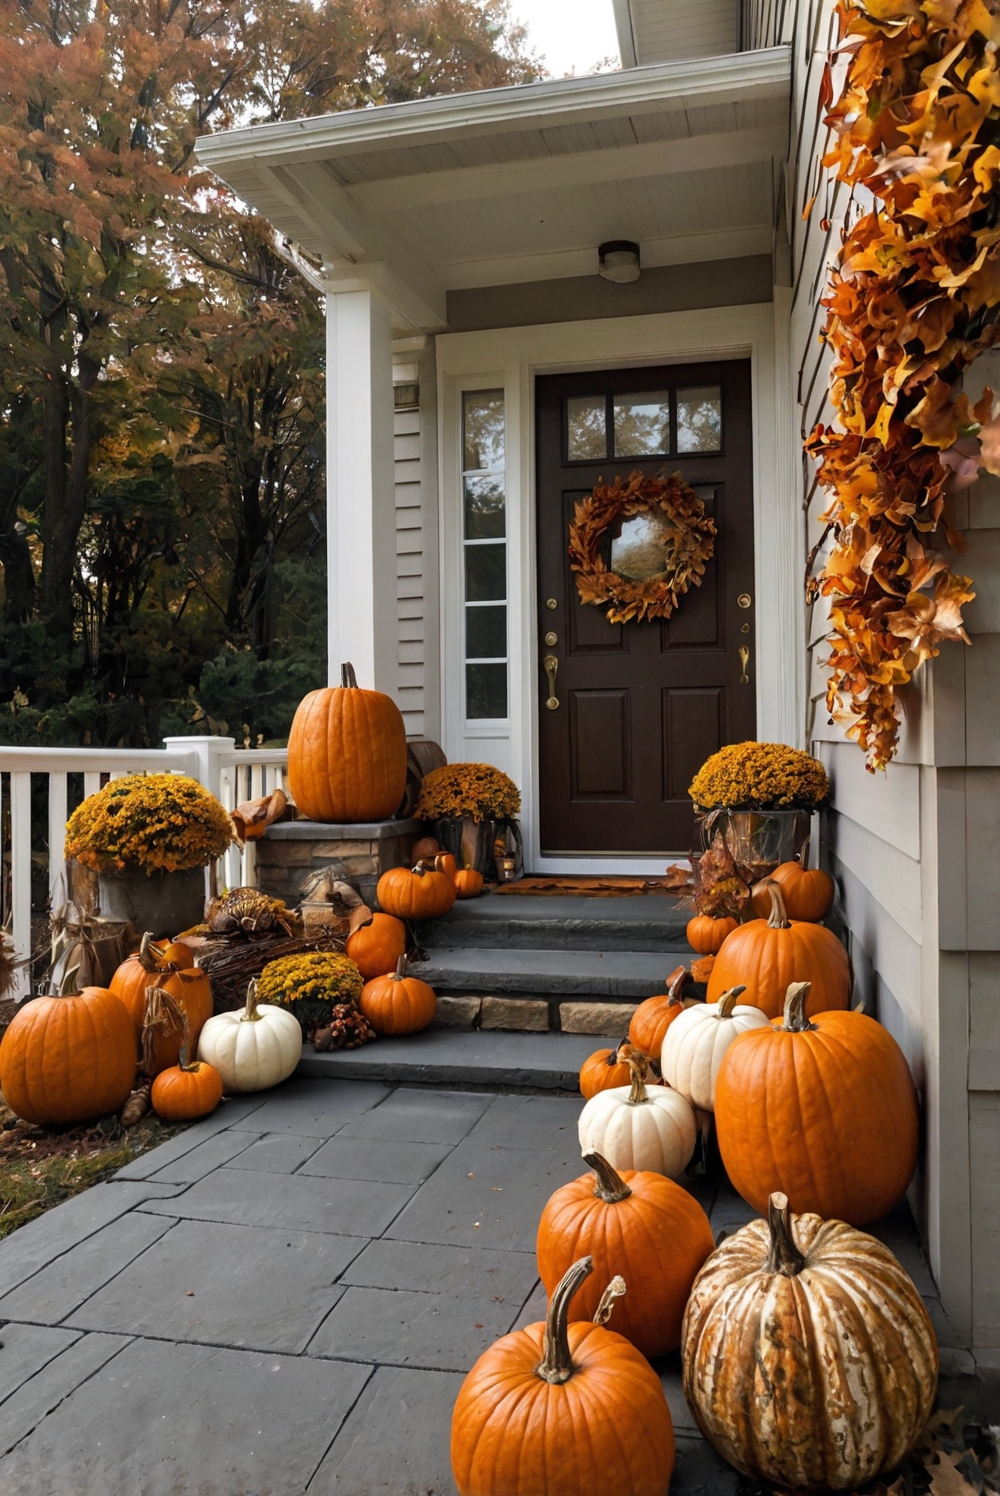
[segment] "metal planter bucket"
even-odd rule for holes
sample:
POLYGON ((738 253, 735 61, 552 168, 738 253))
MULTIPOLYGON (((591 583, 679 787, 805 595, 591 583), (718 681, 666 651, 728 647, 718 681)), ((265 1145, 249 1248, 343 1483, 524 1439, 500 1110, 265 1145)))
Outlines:
POLYGON ((519 822, 505 819, 477 821, 470 817, 440 819, 434 823, 433 834, 442 849, 454 855, 459 866, 476 870, 489 882, 514 881, 523 875, 523 856, 519 822), (497 853, 498 843, 503 843, 503 850, 497 853))
POLYGON ((99 914, 104 918, 130 922, 138 934, 149 930, 156 938, 175 935, 203 920, 206 898, 204 868, 196 868, 182 871, 147 874, 142 870, 127 870, 121 873, 101 873, 98 878, 99 898, 99 914))
POLYGON ((779 810, 757 811, 723 808, 709 813, 701 821, 702 850, 707 851, 715 837, 721 833, 728 851, 736 863, 750 873, 754 882, 767 876, 781 863, 794 860, 809 839, 811 812, 801 810, 779 810))

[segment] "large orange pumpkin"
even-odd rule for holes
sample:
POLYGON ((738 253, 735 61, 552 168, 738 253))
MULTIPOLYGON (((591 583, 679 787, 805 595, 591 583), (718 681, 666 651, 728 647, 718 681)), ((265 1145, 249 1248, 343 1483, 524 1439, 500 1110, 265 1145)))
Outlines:
POLYGON ((482 894, 484 887, 483 875, 476 870, 464 868, 456 871, 453 878, 458 899, 464 899, 476 897, 482 894))
POLYGON ((614 1322, 619 1332, 649 1359, 679 1346, 684 1309, 696 1275, 715 1245, 707 1214, 693 1196, 672 1181, 654 1172, 626 1171, 619 1175, 599 1153, 583 1157, 593 1171, 561 1187, 550 1198, 542 1212, 536 1246, 539 1275, 547 1293, 552 1293, 564 1273, 582 1253, 594 1258, 595 1276, 582 1285, 570 1308, 570 1320, 592 1319, 598 1305, 601 1284, 620 1271, 630 1289, 615 1309, 614 1322))
POLYGON ((342 686, 309 692, 296 710, 288 739, 288 785, 301 815, 325 823, 350 823, 383 820, 393 815, 402 800, 406 782, 407 754, 405 726, 396 702, 381 692, 359 689, 352 665, 342 665, 342 686))
POLYGON ((691 981, 690 972, 681 965, 667 979, 668 991, 664 994, 655 995, 642 1002, 633 1013, 628 1032, 628 1038, 631 1044, 643 1054, 659 1062, 664 1036, 671 1023, 677 1018, 691 1000, 683 998, 683 993, 691 981))
POLYGON ((136 1041, 132 1022, 122 1001, 108 989, 88 986, 78 996, 42 996, 20 1006, 0 1042, 0 1088, 11 1111, 28 1122, 41 1125, 63 1125, 82 1122, 120 1110, 130 1095, 136 1071, 136 1041))
POLYGON ((687 922, 686 937, 689 944, 699 955, 713 955, 718 952, 727 936, 738 927, 737 919, 730 917, 721 917, 717 918, 707 915, 697 915, 687 922))
MULTIPOLYGON (((805 869, 795 860, 779 865, 770 876, 779 885, 789 919, 814 922, 824 919, 832 907, 837 888, 832 877, 821 869, 805 869)), ((771 907, 770 891, 765 880, 754 887, 752 895, 753 908, 758 915, 765 918, 769 916, 771 907)))
POLYGON ((346 953, 355 963, 364 979, 368 980, 394 971, 399 957, 406 952, 406 931, 402 921, 389 914, 375 912, 370 923, 360 927, 346 941, 346 953))
POLYGON ((434 991, 427 983, 407 975, 407 960, 405 955, 399 956, 395 972, 389 975, 381 975, 365 984, 359 1002, 360 1009, 377 1034, 391 1036, 412 1034, 425 1029, 435 1017, 437 1001, 434 991))
POLYGON ((434 918, 447 913, 455 902, 457 896, 453 879, 443 873, 417 866, 411 870, 406 868, 391 869, 382 875, 377 886, 377 898, 385 911, 403 920, 418 920, 434 918))
POLYGON ((593 1496, 597 1492, 627 1492, 629 1496, 665 1496, 674 1467, 675 1445, 670 1414, 659 1378, 642 1355, 621 1335, 589 1322, 567 1323, 570 1301, 593 1266, 589 1257, 571 1266, 551 1297, 546 1321, 505 1336, 481 1356, 461 1386, 452 1415, 451 1460, 458 1496, 593 1496))
MULTIPOLYGON (((212 1016, 213 1002, 209 976, 200 968, 192 965, 191 949, 180 941, 158 947, 145 934, 140 949, 120 965, 111 980, 110 988, 124 1003, 132 1020, 137 1038, 141 1038, 147 1011, 147 994, 150 988, 158 987, 168 992, 177 1002, 186 1015, 190 1030, 190 1046, 195 1052, 203 1025, 212 1016), (182 961, 187 964, 183 969, 178 965, 182 961)), ((182 1040, 181 1026, 169 1024, 158 1033, 151 1053, 155 1068, 147 1073, 151 1076, 178 1062, 182 1040)))
POLYGON ((807 981, 811 986, 807 1012, 810 1017, 821 1011, 848 1008, 851 989, 850 961, 843 945, 831 931, 816 923, 788 921, 779 884, 768 880, 768 892, 772 908, 768 920, 758 919, 741 926, 728 937, 717 955, 708 984, 707 1001, 714 1002, 733 986, 744 985, 743 1004, 760 1007, 771 1019, 780 1015, 789 983, 807 981))
POLYGON ((631 1072, 628 1064, 621 1054, 630 1047, 624 1039, 615 1049, 598 1049, 584 1061, 579 1073, 579 1085, 581 1093, 587 1100, 601 1091, 631 1085, 631 1072))
POLYGON ((742 1034, 726 1052, 717 1075, 715 1099, 716 1128, 721 1157, 732 1184, 762 1214, 773 1191, 786 1194, 794 1212, 811 1212, 859 1226, 880 1218, 903 1196, 915 1172, 918 1153, 918 1105, 913 1081, 904 1054, 885 1028, 860 1012, 826 1011, 807 1017, 808 982, 789 986, 783 1019, 742 1034))

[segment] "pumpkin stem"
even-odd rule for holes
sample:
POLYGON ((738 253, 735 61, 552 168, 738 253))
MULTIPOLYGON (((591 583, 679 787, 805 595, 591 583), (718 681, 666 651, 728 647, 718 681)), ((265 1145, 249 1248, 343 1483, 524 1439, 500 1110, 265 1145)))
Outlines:
POLYGON ((646 1102, 648 1098, 645 1084, 646 1070, 646 1058, 635 1051, 630 1054, 623 1055, 624 1062, 628 1065, 631 1078, 631 1085, 628 1104, 636 1104, 646 1102))
POLYGON ((607 1286, 600 1300, 592 1320, 593 1324, 600 1326, 606 1325, 611 1316, 616 1300, 626 1293, 626 1282, 620 1275, 616 1275, 607 1286))
POLYGON ((142 935, 138 958, 141 965, 147 973, 152 974, 158 970, 157 962, 150 954, 150 949, 153 939, 152 932, 146 931, 142 935))
POLYGON ((582 1155, 584 1160, 597 1176, 596 1186, 593 1192, 595 1197, 608 1204, 617 1204, 631 1196, 632 1191, 608 1161, 596 1152, 582 1155))
POLYGON ((793 1224, 787 1196, 779 1192, 771 1193, 768 1206, 768 1222, 770 1233, 770 1250, 764 1271, 791 1277, 796 1276, 806 1267, 806 1259, 794 1241, 793 1224))
POLYGON ((681 965, 672 972, 666 979, 668 994, 672 1002, 679 1002, 686 987, 691 984, 693 979, 689 970, 685 966, 681 965))
POLYGON ((805 1013, 805 1007, 811 988, 811 982, 796 982, 789 985, 785 996, 783 1031, 790 1032, 807 1032, 815 1029, 816 1025, 810 1022, 805 1013))
POLYGON ((407 957, 405 953, 398 957, 393 980, 399 982, 405 979, 407 971, 407 957))
POLYGON ((563 1384, 573 1376, 576 1370, 571 1358, 568 1339, 568 1314, 571 1301, 580 1286, 593 1270, 593 1260, 589 1255, 574 1263, 567 1271, 555 1289, 549 1302, 545 1325, 542 1360, 536 1369, 536 1374, 551 1385, 563 1384))
POLYGON ((261 1016, 258 1011, 258 978, 253 978, 248 982, 247 998, 244 1012, 240 1017, 240 1022, 255 1022, 260 1021, 261 1016))
POLYGON ((780 887, 776 880, 769 878, 763 881, 763 887, 770 893, 771 903, 771 911, 768 921, 768 927, 774 929, 784 929, 791 928, 780 887))
POLYGON ((341 664, 341 686, 345 689, 358 689, 358 684, 355 669, 349 661, 341 664))
POLYGON ((724 993, 719 999, 717 1005, 717 1017, 721 1019, 729 1019, 732 1015, 734 1009, 738 1003, 740 997, 746 990, 746 985, 738 985, 724 993))

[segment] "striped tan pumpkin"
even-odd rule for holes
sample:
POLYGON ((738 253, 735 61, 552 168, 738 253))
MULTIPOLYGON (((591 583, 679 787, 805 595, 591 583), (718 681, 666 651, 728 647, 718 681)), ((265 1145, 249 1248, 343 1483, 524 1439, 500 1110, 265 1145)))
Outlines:
POLYGON ((757 1219, 722 1243, 704 1264, 693 1286, 682 1328, 684 1392, 703 1433, 726 1460, 748 1476, 794 1490, 850 1490, 896 1467, 919 1440, 934 1402, 939 1357, 932 1325, 915 1285, 886 1246, 855 1228, 811 1214, 791 1217, 785 1195, 771 1195, 768 1221, 757 1219))

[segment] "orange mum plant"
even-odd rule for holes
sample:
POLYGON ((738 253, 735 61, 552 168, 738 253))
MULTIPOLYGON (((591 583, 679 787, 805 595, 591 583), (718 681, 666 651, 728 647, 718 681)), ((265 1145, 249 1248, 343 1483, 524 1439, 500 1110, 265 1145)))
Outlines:
MULTIPOLYGON (((833 499, 823 518, 835 542, 819 576, 809 580, 810 594, 830 598, 832 647, 827 705, 866 752, 870 770, 886 766, 896 752, 899 726, 898 689, 944 640, 967 640, 961 609, 974 595, 969 577, 956 573, 930 539, 940 529, 955 551, 965 547, 943 514, 946 493, 970 485, 981 467, 1000 475, 1000 424, 989 388, 974 405, 958 385, 979 352, 995 344, 1000 313, 1000 233, 997 228, 1000 121, 1000 19, 980 0, 869 0, 869 8, 841 0, 841 53, 849 57, 844 87, 826 118, 838 139, 823 161, 851 188, 866 188, 876 203, 848 229, 824 301, 828 314, 823 336, 834 355, 831 390, 838 426, 816 428, 806 444, 833 499)), ((834 93, 828 64, 821 101, 830 104, 834 93)))

